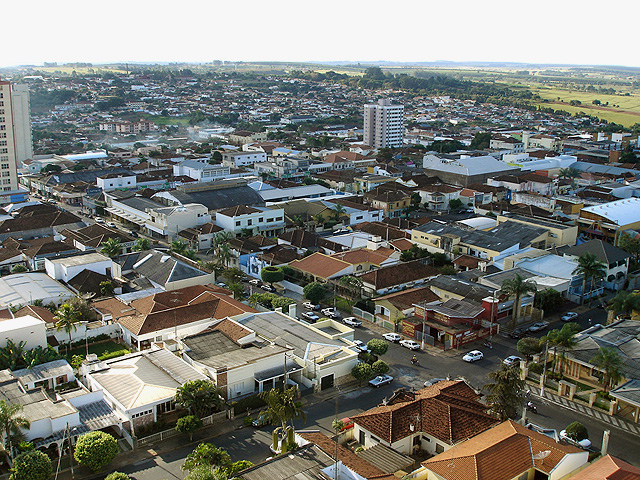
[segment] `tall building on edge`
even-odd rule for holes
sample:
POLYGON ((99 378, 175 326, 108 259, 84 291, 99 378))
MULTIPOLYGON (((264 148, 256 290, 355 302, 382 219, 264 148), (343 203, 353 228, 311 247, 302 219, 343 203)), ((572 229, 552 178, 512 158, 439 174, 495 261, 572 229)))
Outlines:
MULTIPOLYGON (((11 192, 19 190, 17 171, 18 163, 33 157, 32 136, 30 118, 30 108, 29 91, 27 85, 13 85, 8 81, 0 81, 0 192, 11 192)), ((4 203, 9 199, 1 199, 0 203, 4 203)))
POLYGON ((364 144, 377 148, 401 147, 403 143, 404 123, 404 105, 393 105, 389 99, 380 99, 377 104, 368 104, 364 106, 364 144))

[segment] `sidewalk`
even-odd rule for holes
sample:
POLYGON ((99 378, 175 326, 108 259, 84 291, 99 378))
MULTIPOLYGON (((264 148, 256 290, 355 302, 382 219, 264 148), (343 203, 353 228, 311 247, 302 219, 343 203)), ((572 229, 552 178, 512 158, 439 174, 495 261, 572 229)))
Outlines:
POLYGON ((539 386, 528 381, 527 384, 531 390, 532 394, 544 399, 556 405, 570 409, 611 425, 611 426, 628 432, 635 435, 640 435, 640 424, 636 424, 620 417, 610 415, 604 411, 592 408, 582 403, 571 401, 548 390, 545 391, 543 397, 540 396, 540 390, 539 386))

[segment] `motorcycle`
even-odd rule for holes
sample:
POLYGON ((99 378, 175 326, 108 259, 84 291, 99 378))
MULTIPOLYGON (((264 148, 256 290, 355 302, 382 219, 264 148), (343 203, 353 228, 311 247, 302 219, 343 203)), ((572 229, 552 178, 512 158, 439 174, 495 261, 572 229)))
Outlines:
POLYGON ((492 342, 490 341, 486 341, 482 344, 486 347, 490 349, 492 349, 492 342))
POLYGON ((526 406, 526 409, 531 412, 533 413, 537 413, 537 408, 532 402, 528 402, 526 406))
POLYGON ((419 362, 419 360, 415 356, 411 358, 411 364, 413 365, 417 365, 419 362))

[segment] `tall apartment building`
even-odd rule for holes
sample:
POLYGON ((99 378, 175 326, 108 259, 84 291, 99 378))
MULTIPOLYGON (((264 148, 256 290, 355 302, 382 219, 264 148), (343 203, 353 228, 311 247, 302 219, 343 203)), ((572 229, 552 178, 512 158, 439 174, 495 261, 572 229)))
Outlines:
POLYGON ((390 99, 380 99, 377 104, 368 104, 364 106, 364 144, 377 148, 399 147, 403 145, 404 123, 404 106, 400 105, 392 105, 390 99))
POLYGON ((13 191, 18 190, 17 165, 24 160, 33 157, 32 137, 30 119, 30 112, 29 91, 27 85, 12 85, 7 81, 0 81, 0 191, 13 191))

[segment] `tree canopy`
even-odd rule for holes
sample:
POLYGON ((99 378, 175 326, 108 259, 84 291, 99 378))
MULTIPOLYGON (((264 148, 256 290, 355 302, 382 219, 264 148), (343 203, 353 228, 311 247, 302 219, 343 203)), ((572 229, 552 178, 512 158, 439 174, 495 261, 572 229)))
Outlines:
POLYGON ((304 298, 315 304, 319 303, 325 298, 326 294, 326 289, 325 285, 319 282, 312 282, 303 287, 303 294, 304 298))
POLYGON ((31 450, 15 457, 11 470, 10 480, 48 480, 52 474, 52 464, 50 459, 46 454, 39 450, 31 450))
POLYGON ((492 413, 494 414, 502 421, 509 419, 515 419, 522 404, 522 393, 525 383, 520 377, 520 373, 519 369, 513 368, 502 363, 498 369, 488 374, 488 376, 493 382, 488 384, 484 387, 489 393, 487 396, 487 403, 490 407, 492 413))
POLYGON ((199 418, 202 418, 210 414, 213 409, 221 408, 224 403, 219 387, 214 383, 208 380, 193 380, 185 382, 182 386, 177 389, 175 397, 175 402, 181 406, 188 409, 192 414, 199 418))
POLYGON ((86 466, 96 472, 100 471, 103 467, 110 463, 116 456, 118 452, 118 447, 116 439, 112 436, 102 431, 93 431, 78 437, 74 452, 74 457, 80 465, 86 466))

